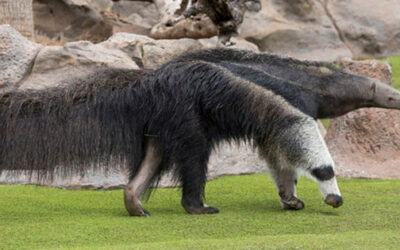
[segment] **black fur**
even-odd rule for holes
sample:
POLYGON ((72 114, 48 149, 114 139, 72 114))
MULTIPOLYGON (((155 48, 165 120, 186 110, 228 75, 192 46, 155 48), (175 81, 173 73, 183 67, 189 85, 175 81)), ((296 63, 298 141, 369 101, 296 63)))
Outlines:
POLYGON ((277 147, 282 133, 281 125, 287 128, 309 118, 287 105, 283 99, 272 95, 267 99, 263 90, 255 91, 253 84, 247 84, 228 74, 224 70, 209 63, 171 61, 155 71, 109 70, 94 74, 83 79, 76 79, 64 87, 6 93, 0 99, 0 164, 0 170, 37 170, 39 180, 50 178, 56 169, 67 175, 78 172, 83 172, 88 168, 97 168, 118 164, 129 168, 131 179, 137 172, 144 155, 145 134, 159 137, 159 146, 162 153, 162 166, 153 181, 157 181, 164 171, 172 170, 176 179, 182 182, 183 190, 182 202, 191 207, 202 206, 202 199, 206 177, 208 159, 213 146, 222 140, 243 140, 254 141, 255 145, 268 145, 272 148, 277 147))
POLYGON ((320 181, 326 181, 331 179, 335 176, 334 171, 332 167, 333 166, 319 166, 321 167, 312 170, 311 173, 312 175, 320 181))
POLYGON ((187 62, 202 61, 216 64, 228 70, 237 76, 247 80, 274 92, 283 97, 294 106, 306 114, 316 119, 337 117, 357 108, 369 106, 367 98, 369 93, 365 93, 362 83, 368 82, 368 79, 360 76, 349 74, 337 68, 334 64, 319 62, 302 61, 291 58, 284 58, 274 55, 234 49, 221 49, 201 50, 185 54, 176 58, 175 61, 187 62))

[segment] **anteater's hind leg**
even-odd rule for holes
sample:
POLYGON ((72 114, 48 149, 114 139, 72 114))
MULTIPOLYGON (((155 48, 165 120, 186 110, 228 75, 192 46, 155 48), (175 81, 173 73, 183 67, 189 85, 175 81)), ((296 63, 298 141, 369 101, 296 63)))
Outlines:
POLYGON ((296 210, 303 209, 305 205, 301 200, 297 198, 296 193, 297 176, 297 172, 295 169, 285 168, 279 169, 271 169, 271 175, 274 179, 279 192, 280 200, 282 207, 286 210, 296 210))
POLYGON ((151 138, 147 138, 145 156, 141 164, 138 172, 128 184, 125 188, 124 193, 124 198, 125 206, 127 210, 131 216, 149 216, 149 213, 143 209, 140 200, 142 196, 148 187, 152 179, 157 172, 161 162, 162 157, 157 142, 156 138, 151 138))

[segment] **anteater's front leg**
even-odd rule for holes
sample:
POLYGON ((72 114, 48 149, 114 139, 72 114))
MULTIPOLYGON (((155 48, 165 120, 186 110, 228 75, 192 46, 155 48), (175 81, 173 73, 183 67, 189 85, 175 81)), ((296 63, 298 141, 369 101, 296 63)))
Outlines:
POLYGON ((297 198, 296 193, 297 178, 298 178, 296 169, 286 168, 281 168, 279 169, 271 169, 271 175, 274 179, 279 192, 280 200, 282 207, 286 210, 298 210, 303 209, 305 205, 301 200, 297 198))
POLYGON ((333 160, 323 139, 319 132, 318 126, 316 122, 312 120, 310 120, 298 127, 298 131, 292 131, 292 151, 295 153, 288 157, 296 160, 296 164, 298 168, 302 168, 307 174, 317 181, 325 203, 335 208, 339 207, 344 203, 335 177, 333 160))
POLYGON ((148 138, 146 144, 146 149, 145 156, 141 164, 137 174, 133 177, 125 188, 124 193, 124 198, 125 206, 127 210, 131 216, 149 216, 149 213, 145 210, 142 207, 140 200, 143 194, 149 186, 152 179, 157 172, 162 158, 161 153, 158 146, 156 138, 148 138))
POLYGON ((281 199, 284 208, 300 209, 304 207, 303 203, 295 197, 294 181, 296 180, 295 173, 290 171, 300 170, 318 182, 325 203, 335 208, 339 207, 343 204, 343 200, 337 184, 334 172, 334 163, 329 153, 325 143, 319 132, 316 122, 310 118, 305 118, 296 123, 291 124, 291 126, 286 127, 284 131, 272 139, 272 145, 265 146, 261 145, 260 150, 260 155, 265 158, 271 167, 276 169, 275 176, 281 199))

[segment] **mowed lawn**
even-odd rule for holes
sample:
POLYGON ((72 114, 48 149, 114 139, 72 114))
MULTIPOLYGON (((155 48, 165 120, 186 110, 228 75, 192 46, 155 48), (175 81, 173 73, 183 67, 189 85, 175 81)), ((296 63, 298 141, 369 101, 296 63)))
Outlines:
POLYGON ((389 62, 392 66, 392 79, 393 85, 396 89, 400 90, 400 56, 396 56, 386 59, 382 60, 385 61, 389 62))
POLYGON ((306 209, 299 211, 285 211, 281 209, 275 187, 267 175, 226 176, 207 183, 207 204, 220 208, 220 213, 213 215, 187 215, 180 205, 180 189, 158 189, 144 206, 152 215, 148 218, 129 217, 123 206, 123 190, 105 191, 75 191, 33 186, 0 185, 0 249, 52 249, 56 248, 151 249, 189 249, 298 248, 336 248, 347 249, 352 248, 365 249, 370 248, 395 249, 400 247, 400 180, 383 180, 339 179, 339 183, 344 199, 343 207, 334 209, 324 204, 320 195, 317 184, 304 178, 299 181, 298 195, 306 203, 306 209))

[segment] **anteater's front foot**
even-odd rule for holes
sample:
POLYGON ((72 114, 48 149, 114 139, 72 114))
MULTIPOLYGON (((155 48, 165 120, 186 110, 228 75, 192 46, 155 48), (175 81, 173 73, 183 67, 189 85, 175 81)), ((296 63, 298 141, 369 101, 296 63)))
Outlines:
POLYGON ((289 200, 282 200, 281 198, 281 202, 283 209, 288 210, 300 210, 304 208, 305 206, 303 202, 299 199, 297 197, 293 197, 289 200))
POLYGON ((183 201, 181 203, 186 212, 192 214, 214 214, 219 212, 220 211, 216 208, 207 206, 208 205, 204 205, 201 203, 191 203, 183 201))

